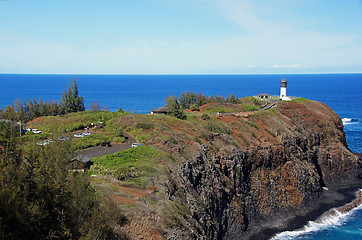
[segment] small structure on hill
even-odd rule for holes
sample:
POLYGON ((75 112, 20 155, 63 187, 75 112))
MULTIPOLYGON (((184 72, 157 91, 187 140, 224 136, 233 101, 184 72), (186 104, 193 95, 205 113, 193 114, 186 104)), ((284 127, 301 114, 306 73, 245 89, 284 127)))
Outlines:
POLYGON ((168 108, 165 106, 151 110, 151 114, 150 112, 151 115, 158 114, 168 114, 169 112, 168 108))
POLYGON ((92 164, 91 159, 91 158, 85 155, 78 155, 69 162, 70 168, 70 170, 82 170, 89 169, 92 164))
POLYGON ((259 95, 255 96, 261 99, 270 99, 271 97, 271 95, 267 93, 260 93, 262 94, 257 94, 259 95))
POLYGON ((289 101, 292 99, 289 97, 287 97, 287 91, 286 93, 287 86, 287 82, 284 77, 281 81, 280 86, 280 99, 285 101, 289 101))

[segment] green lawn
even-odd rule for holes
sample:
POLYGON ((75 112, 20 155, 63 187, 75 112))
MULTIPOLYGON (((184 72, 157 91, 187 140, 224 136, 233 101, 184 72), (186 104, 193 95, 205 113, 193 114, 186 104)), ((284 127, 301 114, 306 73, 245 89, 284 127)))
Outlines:
POLYGON ((122 181, 142 187, 150 186, 151 182, 150 180, 152 176, 160 171, 159 163, 162 159, 166 158, 166 155, 152 146, 140 146, 142 147, 131 148, 127 150, 121 151, 117 153, 104 156, 100 157, 93 158, 92 161, 94 163, 91 167, 90 172, 92 174, 98 174, 111 175, 122 181))

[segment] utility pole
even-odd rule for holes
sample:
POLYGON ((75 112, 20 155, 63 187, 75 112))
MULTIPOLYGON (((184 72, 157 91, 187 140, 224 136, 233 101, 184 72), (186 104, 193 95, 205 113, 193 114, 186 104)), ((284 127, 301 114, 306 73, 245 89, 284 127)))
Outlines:
POLYGON ((20 121, 18 121, 17 123, 19 126, 19 130, 20 136, 21 138, 21 134, 22 126, 20 121))

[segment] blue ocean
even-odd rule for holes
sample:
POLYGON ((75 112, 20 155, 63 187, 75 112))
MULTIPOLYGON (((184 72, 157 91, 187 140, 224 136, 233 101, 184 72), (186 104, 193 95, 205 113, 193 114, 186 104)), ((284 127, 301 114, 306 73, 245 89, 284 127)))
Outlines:
MULTIPOLYGON (((132 113, 147 113, 151 110, 165 105, 165 98, 172 95, 179 96, 182 92, 191 91, 208 95, 220 95, 226 97, 232 93, 238 97, 256 95, 260 93, 268 93, 272 95, 279 95, 279 86, 281 78, 288 80, 287 95, 302 97, 323 102, 332 108, 342 118, 349 148, 355 152, 362 152, 362 74, 328 74, 244 75, 26 75, 0 74, 0 108, 4 109, 8 105, 13 103, 17 98, 25 101, 28 99, 59 100, 66 87, 73 78, 77 79, 79 94, 85 98, 86 107, 92 102, 98 102, 101 106, 106 107, 113 111, 117 111, 120 107, 124 110, 128 110, 132 113)), ((316 223, 312 222, 301 230, 285 234, 275 239, 362 239, 362 208, 356 208, 351 212, 316 223)))

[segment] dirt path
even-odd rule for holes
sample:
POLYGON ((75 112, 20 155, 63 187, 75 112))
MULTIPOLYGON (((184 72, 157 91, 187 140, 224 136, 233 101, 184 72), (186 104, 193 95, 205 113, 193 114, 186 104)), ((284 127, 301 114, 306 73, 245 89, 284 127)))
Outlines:
POLYGON ((132 196, 139 198, 140 197, 144 197, 151 193, 152 192, 151 190, 147 190, 132 188, 122 187, 118 185, 110 183, 120 191, 132 196))

